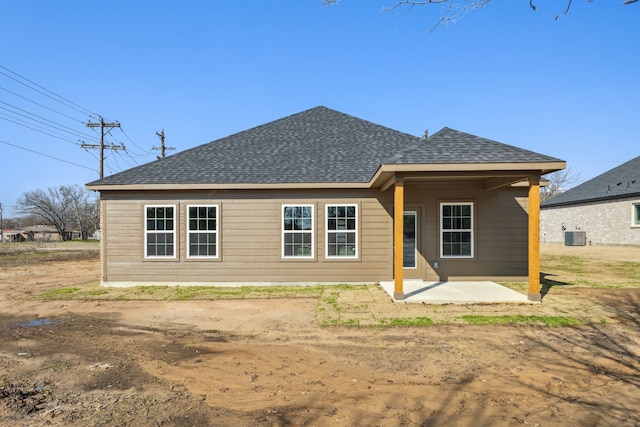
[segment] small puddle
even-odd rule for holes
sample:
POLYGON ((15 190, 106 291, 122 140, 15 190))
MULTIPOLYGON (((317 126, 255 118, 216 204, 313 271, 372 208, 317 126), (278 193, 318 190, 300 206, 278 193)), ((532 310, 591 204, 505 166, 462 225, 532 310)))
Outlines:
POLYGON ((32 327, 46 325, 51 325, 52 321, 51 320, 47 318, 42 318, 44 319, 37 319, 28 321, 24 323, 18 324, 18 326, 23 327, 32 327))

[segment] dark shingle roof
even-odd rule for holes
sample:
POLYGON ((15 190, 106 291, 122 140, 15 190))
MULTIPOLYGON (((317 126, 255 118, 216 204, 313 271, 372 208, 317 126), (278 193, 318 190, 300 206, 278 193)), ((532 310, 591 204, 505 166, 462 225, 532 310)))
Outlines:
POLYGON ((622 198, 640 195, 640 156, 639 156, 590 180, 554 197, 541 205, 543 207, 547 207, 574 204, 591 201, 622 198))
POLYGON ((395 163, 419 163, 442 164, 452 163, 457 164, 486 163, 521 163, 544 162, 558 162, 562 160, 527 150, 445 127, 428 138, 426 144, 421 144, 413 150, 398 158, 395 163))
POLYGON ((488 163, 499 162, 505 163, 522 162, 559 161, 553 158, 446 128, 433 135, 426 140, 324 107, 316 107, 176 154, 162 159, 121 172, 87 184, 92 185, 193 184, 260 184, 283 183, 367 183, 382 164, 488 163))

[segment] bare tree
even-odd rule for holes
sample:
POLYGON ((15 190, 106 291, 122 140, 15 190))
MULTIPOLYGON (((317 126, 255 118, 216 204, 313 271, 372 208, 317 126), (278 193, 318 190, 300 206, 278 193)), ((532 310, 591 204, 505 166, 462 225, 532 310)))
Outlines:
POLYGON ((54 227, 63 241, 68 238, 68 233, 74 226, 78 228, 83 237, 93 232, 96 221, 94 216, 98 215, 95 201, 90 200, 88 192, 78 185, 50 187, 46 192, 40 189, 24 193, 17 201, 17 211, 22 215, 34 217, 45 224, 54 227))
MULTIPOLYGON (((382 6, 382 11, 391 11, 395 10, 404 13, 409 13, 417 6, 433 5, 438 4, 444 6, 444 10, 438 21, 431 30, 432 31, 439 26, 457 22, 469 12, 476 9, 489 5, 493 0, 398 0, 389 6, 382 6)), ((568 15, 574 0, 565 0, 566 7, 562 13, 558 13, 555 18, 557 20, 562 15, 568 15)), ((322 6, 333 6, 341 0, 322 0, 322 6)), ((534 11, 537 9, 534 0, 529 0, 529 7, 534 11)), ((622 3, 626 5, 638 2, 639 0, 623 0, 622 3)), ((591 3, 594 0, 586 0, 591 3)))
POLYGON ((97 228, 96 224, 99 224, 99 206, 98 201, 89 198, 89 193, 81 188, 79 187, 75 187, 74 191, 70 193, 72 208, 73 206, 74 218, 74 222, 79 231, 80 235, 82 239, 87 239, 89 235, 94 233, 97 228))
POLYGON ((541 187, 540 192, 540 199, 541 203, 546 201, 568 190, 579 178, 579 174, 573 172, 570 166, 566 169, 554 172, 545 177, 549 180, 548 186, 541 187))

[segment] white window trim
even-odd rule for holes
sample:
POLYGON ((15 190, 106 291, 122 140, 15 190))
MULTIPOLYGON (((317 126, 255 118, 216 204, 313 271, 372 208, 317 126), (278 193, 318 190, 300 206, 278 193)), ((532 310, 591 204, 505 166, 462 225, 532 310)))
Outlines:
POLYGON ((474 258, 475 250, 474 251, 475 243, 475 215, 474 202, 440 202, 439 211, 439 226, 440 230, 439 235, 440 257, 446 259, 470 259, 474 258), (455 206, 464 206, 469 205, 471 208, 471 228, 469 229, 451 230, 443 230, 443 216, 442 209, 444 205, 455 206), (444 255, 443 246, 444 241, 443 236, 445 231, 447 232, 452 231, 470 231, 470 255, 444 255))
POLYGON ((640 203, 632 203, 632 211, 631 226, 632 228, 636 228, 640 227, 640 212, 638 212, 638 222, 636 222, 636 211, 640 209, 640 203))
POLYGON ((325 259, 358 259, 359 255, 359 217, 358 204, 350 203, 334 203, 332 204, 326 204, 324 213, 325 217, 325 259), (328 208, 333 207, 340 207, 343 206, 353 206, 355 210, 355 230, 328 230, 328 224, 329 218, 327 212, 328 208), (355 246, 354 255, 329 255, 329 234, 333 234, 342 233, 355 233, 355 246))
POLYGON ((178 251, 177 230, 178 226, 177 221, 177 213, 178 209, 177 205, 169 204, 149 204, 144 206, 144 256, 145 259, 176 259, 178 251), (165 234, 169 232, 166 230, 159 231, 155 230, 147 230, 147 208, 167 208, 169 207, 173 208, 173 229, 170 234, 173 234, 173 255, 148 255, 148 249, 147 238, 149 234, 165 234))
POLYGON ((284 259, 304 259, 306 260, 315 258, 315 210, 313 204, 281 204, 281 257, 284 259), (284 218, 285 209, 289 207, 309 207, 311 211, 311 230, 285 230, 284 224, 285 216, 284 218), (310 255, 285 255, 285 235, 295 233, 310 233, 311 237, 311 251, 310 255))
POLYGON ((186 233, 187 258, 192 259, 218 259, 220 254, 219 238, 220 218, 220 209, 219 204, 191 204, 186 206, 186 228, 186 233), (204 207, 208 208, 212 207, 216 207, 216 231, 190 230, 189 227, 190 218, 189 213, 190 207, 204 207), (204 255, 190 255, 190 234, 200 234, 202 233, 211 234, 215 234, 216 256, 204 255))

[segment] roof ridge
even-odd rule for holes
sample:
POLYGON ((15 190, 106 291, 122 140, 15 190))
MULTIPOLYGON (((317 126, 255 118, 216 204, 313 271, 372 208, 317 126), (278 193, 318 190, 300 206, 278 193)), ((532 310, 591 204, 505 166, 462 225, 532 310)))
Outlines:
POLYGON ((460 131, 446 126, 428 138, 429 140, 437 135, 446 131, 452 132, 457 134, 461 134, 470 137, 475 140, 483 141, 488 142, 494 144, 498 144, 502 146, 534 154, 540 154, 530 150, 526 149, 492 139, 491 138, 483 137, 463 131, 460 131))

